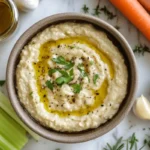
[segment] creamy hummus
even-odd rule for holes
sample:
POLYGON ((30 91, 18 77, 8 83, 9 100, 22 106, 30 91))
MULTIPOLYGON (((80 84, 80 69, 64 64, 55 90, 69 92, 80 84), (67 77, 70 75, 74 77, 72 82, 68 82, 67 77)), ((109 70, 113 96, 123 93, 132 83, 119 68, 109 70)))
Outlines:
POLYGON ((128 72, 123 57, 116 46, 108 39, 106 34, 89 24, 83 24, 70 22, 66 22, 48 27, 33 38, 29 44, 24 47, 21 54, 21 58, 16 71, 17 87, 20 101, 32 116, 43 125, 58 131, 62 131, 75 132, 97 127, 109 120, 116 114, 121 103, 125 97, 127 89, 128 72))

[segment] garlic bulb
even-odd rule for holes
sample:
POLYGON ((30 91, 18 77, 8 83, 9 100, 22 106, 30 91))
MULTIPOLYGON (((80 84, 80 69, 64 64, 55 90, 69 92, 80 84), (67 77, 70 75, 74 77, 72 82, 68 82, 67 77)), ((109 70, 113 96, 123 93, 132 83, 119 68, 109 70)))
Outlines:
POLYGON ((26 12, 34 9, 38 7, 39 3, 39 0, 14 0, 14 1, 16 4, 19 10, 20 8, 21 11, 25 11, 26 12))
POLYGON ((137 99, 133 107, 133 111, 136 116, 142 119, 150 120, 150 102, 142 95, 141 97, 137 98, 137 99))

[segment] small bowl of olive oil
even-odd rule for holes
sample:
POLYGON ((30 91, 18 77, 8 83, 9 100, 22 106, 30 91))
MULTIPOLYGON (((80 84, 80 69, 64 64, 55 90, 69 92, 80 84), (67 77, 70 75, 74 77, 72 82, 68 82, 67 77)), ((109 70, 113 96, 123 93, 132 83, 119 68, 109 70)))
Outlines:
POLYGON ((13 1, 14 0, 0 0, 0 41, 2 41, 6 39, 11 36, 14 32, 18 24, 18 11, 16 6, 13 1))

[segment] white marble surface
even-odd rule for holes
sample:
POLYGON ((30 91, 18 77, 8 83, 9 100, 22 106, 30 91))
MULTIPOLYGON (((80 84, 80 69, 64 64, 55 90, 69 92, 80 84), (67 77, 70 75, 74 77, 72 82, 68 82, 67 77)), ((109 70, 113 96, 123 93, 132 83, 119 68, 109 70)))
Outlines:
MULTIPOLYGON (((117 14, 117 18, 111 20, 107 20, 107 17, 101 14, 99 18, 103 19, 111 24, 120 26, 120 31, 125 37, 128 41, 132 48, 137 44, 141 43, 142 44, 147 44, 147 46, 150 46, 150 43, 138 32, 136 28, 131 25, 107 0, 50 0, 41 0, 39 7, 35 10, 31 12, 27 13, 20 13, 20 18, 19 26, 15 35, 10 39, 0 44, 0 80, 5 78, 5 74, 7 62, 9 55, 14 44, 22 33, 32 25, 43 18, 57 13, 68 12, 82 12, 81 8, 85 3, 90 8, 91 14, 98 2, 101 7, 105 5, 112 11, 117 14)), ((124 138, 130 136, 134 131, 141 142, 144 138, 145 133, 146 134, 150 135, 150 131, 149 129, 150 125, 150 121, 143 121, 136 118, 131 111, 130 114, 114 129, 108 133, 103 136, 91 141, 79 144, 62 144, 46 140, 42 138, 39 142, 35 142, 32 138, 29 142, 25 147, 24 150, 56 150, 54 149, 59 148, 62 150, 102 150, 104 146, 105 146, 107 142, 111 143, 115 143, 114 134, 117 138, 124 135, 124 138), (145 128, 145 130, 142 129, 145 128)), ((140 56, 136 55, 137 64, 138 68, 139 81, 137 93, 136 95, 138 96, 142 94, 146 95, 150 100, 150 54, 146 53, 144 56, 140 56)), ((144 148, 144 150, 148 150, 148 148, 144 148)), ((143 143, 138 143, 141 145, 143 143)))

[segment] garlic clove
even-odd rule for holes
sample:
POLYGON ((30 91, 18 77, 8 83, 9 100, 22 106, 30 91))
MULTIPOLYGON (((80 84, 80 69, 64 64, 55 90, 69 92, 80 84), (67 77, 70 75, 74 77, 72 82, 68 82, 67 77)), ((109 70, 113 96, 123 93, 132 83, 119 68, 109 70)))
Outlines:
POLYGON ((141 97, 137 98, 137 99, 133 107, 133 111, 136 116, 142 119, 150 120, 150 103, 142 94, 141 97))
POLYGON ((27 12, 34 9, 38 7, 39 3, 39 0, 14 0, 14 1, 16 4, 19 10, 20 9, 22 11, 27 12))

